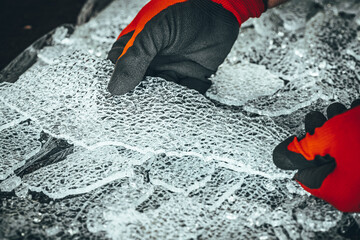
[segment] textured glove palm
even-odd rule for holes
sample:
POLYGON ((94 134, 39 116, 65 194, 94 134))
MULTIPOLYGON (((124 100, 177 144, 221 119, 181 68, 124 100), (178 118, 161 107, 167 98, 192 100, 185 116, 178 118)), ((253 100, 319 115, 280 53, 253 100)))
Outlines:
POLYGON ((116 64, 115 69, 108 86, 108 90, 113 94, 124 94, 136 87, 145 75, 162 77, 197 90, 203 94, 210 87, 211 83, 208 79, 218 68, 230 51, 238 35, 239 25, 250 17, 259 17, 265 9, 264 3, 260 0, 165 0, 152 0, 142 9, 131 23, 121 33, 108 55, 109 59, 116 64))
POLYGON ((305 190, 318 197, 323 199, 342 211, 347 212, 360 212, 360 157, 359 153, 360 145, 360 105, 360 101, 358 100, 352 104, 351 110, 346 110, 345 106, 339 103, 335 103, 329 106, 327 110, 328 120, 319 112, 311 112, 305 118, 305 128, 307 132, 306 136, 300 140, 294 136, 287 139, 276 147, 273 153, 273 159, 275 164, 280 168, 290 170, 299 170, 294 177, 305 190))

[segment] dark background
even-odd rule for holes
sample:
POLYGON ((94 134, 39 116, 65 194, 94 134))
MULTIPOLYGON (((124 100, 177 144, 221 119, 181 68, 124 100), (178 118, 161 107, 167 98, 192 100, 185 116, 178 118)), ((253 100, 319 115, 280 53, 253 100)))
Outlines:
POLYGON ((56 27, 65 23, 75 24, 79 13, 86 0, 0 0, 0 71, 19 54, 36 40, 56 27))

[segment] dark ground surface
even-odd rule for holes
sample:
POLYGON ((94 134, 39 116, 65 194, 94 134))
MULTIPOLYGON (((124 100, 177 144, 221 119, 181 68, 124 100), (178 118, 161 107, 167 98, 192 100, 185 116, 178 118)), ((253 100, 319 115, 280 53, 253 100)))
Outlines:
POLYGON ((0 0, 0 70, 2 69, 36 40, 45 34, 58 26, 66 23, 75 24, 79 13, 86 0, 0 0))

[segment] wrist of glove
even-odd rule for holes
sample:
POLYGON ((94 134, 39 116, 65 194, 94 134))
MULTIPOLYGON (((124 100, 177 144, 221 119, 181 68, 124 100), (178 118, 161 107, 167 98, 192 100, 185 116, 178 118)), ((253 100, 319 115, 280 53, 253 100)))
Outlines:
POLYGON ((345 212, 360 212, 360 157, 359 153, 360 147, 360 99, 353 102, 351 109, 347 110, 345 106, 339 103, 335 103, 329 106, 327 110, 328 119, 321 112, 312 112, 306 115, 305 120, 305 129, 307 133, 304 138, 300 139, 294 136, 287 139, 281 143, 274 149, 273 158, 275 165, 282 169, 289 170, 298 170, 294 178, 305 190, 318 197, 323 199, 331 204, 338 209, 345 212))

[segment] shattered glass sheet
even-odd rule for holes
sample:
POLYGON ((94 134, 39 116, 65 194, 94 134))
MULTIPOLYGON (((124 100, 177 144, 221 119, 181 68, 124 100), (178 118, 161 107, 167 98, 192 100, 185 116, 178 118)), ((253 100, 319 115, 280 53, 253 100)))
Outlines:
POLYGON ((292 1, 278 8, 269 10, 259 19, 251 20, 242 27, 238 39, 227 59, 212 78, 214 84, 204 97, 196 92, 158 78, 147 77, 135 90, 123 96, 112 97, 105 89, 114 67, 105 58, 113 42, 121 30, 129 23, 146 1, 116 0, 102 12, 87 23, 76 27, 73 33, 66 27, 60 27, 54 33, 52 46, 45 47, 38 52, 38 61, 14 83, 0 85, 0 139, 2 143, 0 157, 0 238, 11 239, 17 238, 128 239, 342 239, 348 229, 358 229, 359 214, 343 214, 324 202, 309 195, 291 179, 293 172, 280 171, 272 164, 271 155, 273 148, 289 135, 303 133, 303 119, 308 110, 323 110, 331 101, 341 101, 348 104, 360 94, 359 2, 355 0, 339 1, 316 0, 292 1), (65 151, 56 152, 56 139, 70 143, 60 147, 65 151), (45 144, 40 136, 41 132, 50 136, 45 144), (40 165, 32 170, 32 165, 40 165))
POLYGON ((133 175, 132 164, 141 165, 146 159, 144 155, 137 152, 130 151, 112 146, 106 146, 100 148, 95 151, 91 151, 81 148, 76 149, 75 152, 67 156, 65 160, 48 166, 32 173, 24 176, 22 180, 22 184, 31 190, 41 192, 54 199, 63 198, 70 195, 77 195, 91 191, 117 179, 128 177, 133 175))

